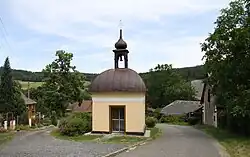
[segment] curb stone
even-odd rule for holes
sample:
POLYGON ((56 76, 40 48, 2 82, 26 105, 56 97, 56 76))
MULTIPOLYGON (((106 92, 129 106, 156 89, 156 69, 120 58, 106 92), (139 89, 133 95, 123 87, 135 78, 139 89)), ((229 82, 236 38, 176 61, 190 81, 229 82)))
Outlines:
POLYGON ((146 144, 148 142, 153 139, 151 138, 148 139, 144 141, 139 142, 135 144, 128 146, 124 148, 118 149, 120 150, 115 151, 101 157, 113 157, 117 155, 130 149, 137 146, 146 144))

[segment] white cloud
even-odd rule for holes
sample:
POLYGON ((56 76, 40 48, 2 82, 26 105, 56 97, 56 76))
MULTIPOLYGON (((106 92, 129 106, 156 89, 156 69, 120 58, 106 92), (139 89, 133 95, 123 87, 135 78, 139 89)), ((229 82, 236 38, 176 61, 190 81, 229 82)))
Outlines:
POLYGON ((22 23, 23 26, 43 34, 56 35, 64 37, 74 41, 70 43, 62 43, 59 47, 70 51, 74 50, 76 53, 74 61, 76 65, 80 70, 98 72, 109 67, 113 67, 113 54, 112 50, 114 42, 117 40, 118 32, 118 23, 121 18, 125 26, 125 31, 133 30, 138 33, 132 37, 124 35, 129 46, 130 54, 130 66, 139 71, 145 71, 159 63, 172 63, 174 67, 188 66, 201 64, 201 58, 203 55, 200 51, 200 47, 199 43, 203 41, 206 33, 194 36, 186 36, 186 30, 178 30, 181 35, 178 39, 174 39, 170 41, 163 37, 159 38, 163 33, 167 33, 166 30, 153 29, 145 31, 137 29, 135 22, 145 21, 155 23, 155 25, 160 25, 169 21, 162 21, 163 17, 168 16, 201 14, 206 12, 219 10, 229 3, 229 0, 128 0, 124 1, 118 0, 94 0, 90 1, 84 0, 35 0, 8 0, 8 8, 13 18, 22 23), (83 50, 86 45, 94 48, 92 53, 90 49, 81 53, 79 49, 83 50), (83 65, 83 62, 88 64, 83 65), (98 58, 98 62, 95 60, 98 58))

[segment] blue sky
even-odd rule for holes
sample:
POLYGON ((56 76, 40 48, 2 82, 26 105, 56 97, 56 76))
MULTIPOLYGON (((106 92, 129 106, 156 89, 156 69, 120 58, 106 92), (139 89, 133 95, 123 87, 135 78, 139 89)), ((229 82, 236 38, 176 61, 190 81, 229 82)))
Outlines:
POLYGON ((171 64, 175 67, 182 67, 198 65, 204 63, 201 59, 203 55, 200 48, 200 43, 204 41, 209 32, 213 31, 214 25, 213 23, 219 14, 220 9, 225 7, 229 4, 230 0, 146 0, 128 0, 124 1, 118 0, 93 0, 89 1, 85 0, 0 0, 0 16, 4 24, 0 24, 0 60, 3 64, 5 57, 9 56, 12 68, 19 69, 24 69, 34 71, 41 71, 45 66, 55 59, 55 51, 61 49, 74 53, 74 58, 73 63, 79 71, 98 73, 109 68, 113 68, 113 53, 114 45, 118 38, 119 34, 119 20, 123 20, 123 36, 128 45, 129 52, 129 67, 139 72, 144 72, 158 64, 171 64))

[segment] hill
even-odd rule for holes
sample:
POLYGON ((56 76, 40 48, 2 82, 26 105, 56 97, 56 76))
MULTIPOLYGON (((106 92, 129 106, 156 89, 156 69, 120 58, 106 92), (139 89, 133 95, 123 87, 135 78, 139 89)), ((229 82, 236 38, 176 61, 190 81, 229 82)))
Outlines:
MULTIPOLYGON (((33 82, 37 82, 37 85, 42 83, 38 83, 43 81, 44 77, 42 72, 34 72, 23 70, 13 69, 13 76, 15 80, 19 80, 23 82, 20 82, 26 86, 26 83, 24 83, 28 81, 33 82)), ((202 65, 198 65, 200 66, 189 67, 179 68, 173 69, 178 73, 184 78, 188 80, 202 79, 205 75, 204 69, 202 65)), ((90 82, 99 74, 91 73, 82 73, 86 76, 86 80, 90 82)), ((141 73, 139 74, 143 77, 144 74, 147 74, 145 73, 141 73)), ((0 66, 0 76, 2 72, 2 69, 0 66)))

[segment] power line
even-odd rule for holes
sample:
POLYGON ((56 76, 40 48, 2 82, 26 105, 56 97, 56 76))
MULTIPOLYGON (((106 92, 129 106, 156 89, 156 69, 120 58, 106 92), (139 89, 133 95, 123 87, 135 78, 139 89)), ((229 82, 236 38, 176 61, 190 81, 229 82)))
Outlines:
POLYGON ((4 31, 7 36, 8 36, 8 33, 4 25, 2 18, 0 16, 0 21, 2 25, 4 31))
POLYGON ((8 46, 10 51, 12 52, 12 49, 7 39, 8 34, 7 31, 7 30, 1 17, 0 15, 0 22, 2 26, 3 30, 2 33, 3 31, 2 35, 5 41, 8 46))

